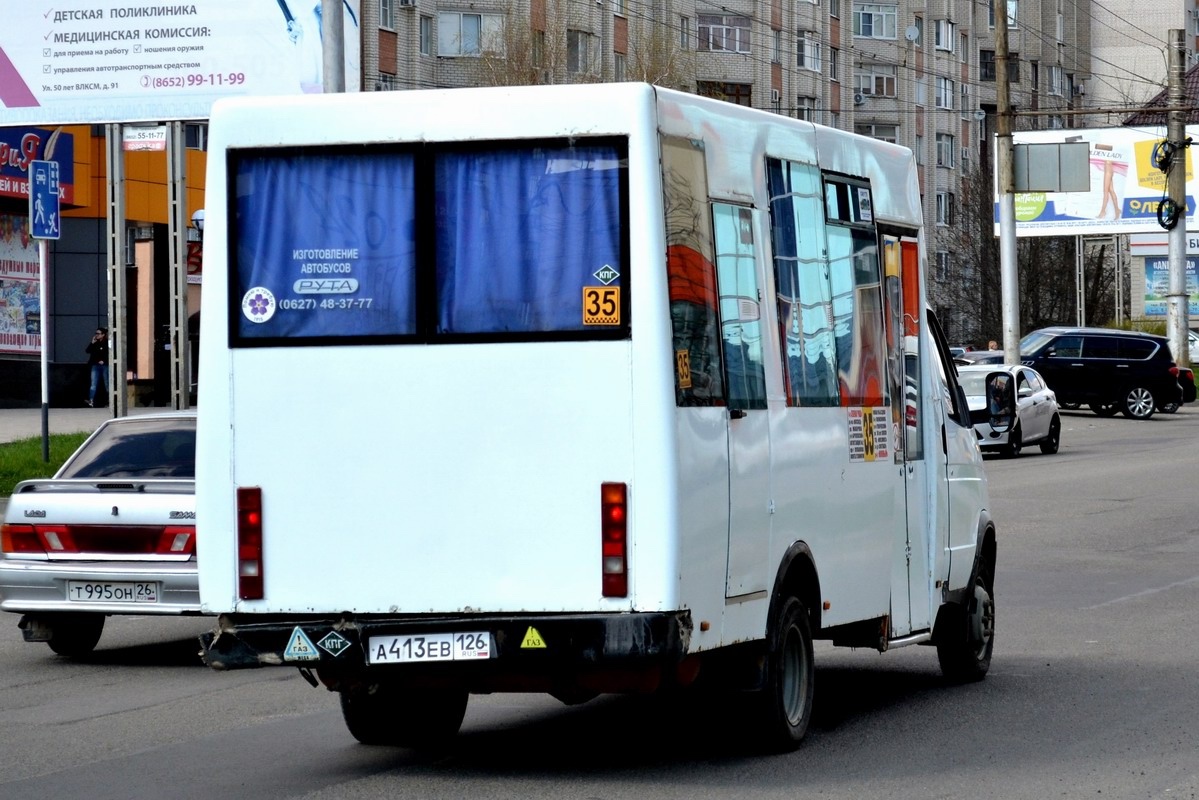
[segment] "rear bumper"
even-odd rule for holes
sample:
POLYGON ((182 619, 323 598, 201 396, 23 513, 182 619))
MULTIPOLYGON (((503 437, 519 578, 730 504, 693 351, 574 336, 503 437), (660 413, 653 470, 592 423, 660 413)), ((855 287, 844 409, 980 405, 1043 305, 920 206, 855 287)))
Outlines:
POLYGON ((687 653, 691 630, 690 612, 670 613, 376 617, 330 616, 263 620, 260 615, 222 615, 215 630, 201 635, 202 655, 208 666, 220 670, 275 666, 314 668, 330 688, 345 680, 360 680, 368 673, 420 685, 459 685, 475 691, 550 691, 560 685, 588 685, 587 675, 596 677, 592 687, 599 691, 630 691, 656 688, 655 683, 672 674, 687 653), (373 637, 486 632, 490 638, 490 658, 406 663, 370 663, 366 651, 373 637))
POLYGON ((197 565, 196 561, 163 562, 71 562, 4 559, 0 561, 0 610, 20 613, 77 612, 148 615, 163 614, 194 614, 200 611, 197 565), (155 582, 159 585, 158 602, 89 602, 68 600, 67 581, 102 582, 155 582))

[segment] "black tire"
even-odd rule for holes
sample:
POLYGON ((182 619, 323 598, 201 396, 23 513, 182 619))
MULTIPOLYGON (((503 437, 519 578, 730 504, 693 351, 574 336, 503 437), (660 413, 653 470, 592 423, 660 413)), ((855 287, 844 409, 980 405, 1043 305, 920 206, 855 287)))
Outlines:
POLYGON ((392 682, 380 682, 371 684, 358 684, 339 691, 343 718, 349 731, 360 743, 368 745, 389 745, 428 749, 445 746, 459 732, 469 696, 465 689, 415 689, 392 682))
POLYGON ((794 596, 786 596, 781 602, 771 621, 767 642, 768 647, 765 683, 758 699, 763 746, 774 752, 793 751, 802 742, 811 718, 814 693, 814 657, 810 621, 802 602, 794 596))
POLYGON ((1179 403, 1170 402, 1162 405, 1157 410, 1163 413, 1170 414, 1175 414, 1179 407, 1179 403))
POLYGON ((1113 417, 1120 409, 1119 404, 1115 403, 1090 403, 1089 408, 1097 415, 1103 417, 1113 417))
POLYGON ((1007 458, 1016 458, 1020 456, 1022 449, 1022 432, 1018 421, 1013 427, 1009 433, 1007 443, 1001 447, 1001 451, 1007 458))
POLYGON ((1040 450, 1044 454, 1055 454, 1058 452, 1060 445, 1061 425, 1059 416, 1055 414, 1051 421, 1049 431, 1047 437, 1039 443, 1040 450))
POLYGON ((1128 418, 1140 420, 1146 420, 1152 417, 1156 405, 1152 393, 1144 387, 1134 386, 1128 390, 1124 397, 1120 410, 1128 418))
POLYGON ((47 643, 53 652, 64 657, 75 658, 85 656, 93 651, 102 634, 105 622, 105 615, 97 613, 55 615, 46 619, 52 630, 51 638, 47 643))
POLYGON ((1077 410, 1081 404, 1077 402, 1059 402, 1059 407, 1066 410, 1077 410))
POLYGON ((960 683, 973 682, 983 679, 988 671, 993 653, 995 629, 995 609, 991 571, 989 565, 980 565, 980 570, 973 580, 973 592, 964 604, 952 603, 943 609, 939 618, 936 642, 939 663, 945 679, 960 683))

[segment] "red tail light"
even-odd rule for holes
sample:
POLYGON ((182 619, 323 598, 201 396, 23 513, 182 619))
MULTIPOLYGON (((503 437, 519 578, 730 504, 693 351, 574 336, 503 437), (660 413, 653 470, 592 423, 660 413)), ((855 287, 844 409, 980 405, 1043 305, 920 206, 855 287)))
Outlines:
POLYGON ((261 491, 260 487, 241 487, 237 491, 238 531, 238 577, 239 597, 244 600, 264 598, 263 568, 262 505, 261 491))
POLYGON ((40 554, 45 552, 39 539, 31 525, 15 524, 4 524, 0 529, 0 549, 5 553, 31 553, 40 554))
POLYGON ((91 555, 118 556, 125 555, 134 557, 150 555, 174 556, 195 554, 194 526, 112 525, 41 525, 11 524, 3 526, 1 547, 4 552, 14 554, 47 555, 51 557, 87 556, 91 555))
POLYGON ((603 483, 601 487, 602 563, 602 594, 606 597, 626 597, 628 593, 627 550, 627 485, 622 483, 603 483))

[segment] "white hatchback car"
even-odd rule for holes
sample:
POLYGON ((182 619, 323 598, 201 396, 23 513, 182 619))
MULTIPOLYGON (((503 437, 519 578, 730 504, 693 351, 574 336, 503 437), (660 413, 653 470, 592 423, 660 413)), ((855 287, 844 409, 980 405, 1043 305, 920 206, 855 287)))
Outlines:
POLYGON ((1033 368, 1021 365, 986 364, 957 367, 960 384, 965 392, 979 445, 985 450, 996 450, 1010 457, 1017 457, 1025 444, 1038 444, 1043 454, 1055 454, 1060 447, 1061 422, 1055 394, 1047 386, 1041 375, 1033 368), (1016 415, 1010 426, 992 426, 992 411, 988 401, 987 390, 988 376, 996 373, 1009 375, 1016 388, 1016 415))

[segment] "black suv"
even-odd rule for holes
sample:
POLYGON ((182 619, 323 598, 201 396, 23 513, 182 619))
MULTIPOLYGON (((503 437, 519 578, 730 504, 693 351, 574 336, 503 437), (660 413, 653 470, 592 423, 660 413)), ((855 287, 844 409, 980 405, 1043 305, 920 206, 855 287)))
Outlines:
POLYGON ((1147 419, 1153 415, 1155 408, 1182 401, 1182 391, 1178 382, 1178 370, 1165 337, 1138 332, 1080 327, 1050 327, 1027 334, 1020 342, 1021 361, 1040 372, 1063 406, 1068 408, 1086 404, 1099 416, 1110 416, 1119 411, 1129 418, 1147 419))

